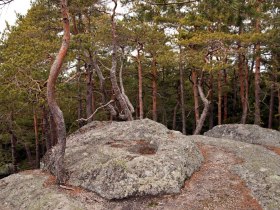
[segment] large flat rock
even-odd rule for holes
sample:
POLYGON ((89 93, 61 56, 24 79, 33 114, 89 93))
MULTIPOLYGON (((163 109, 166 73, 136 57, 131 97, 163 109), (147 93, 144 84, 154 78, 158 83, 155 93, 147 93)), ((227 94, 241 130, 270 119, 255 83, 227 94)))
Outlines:
POLYGON ((237 141, 247 142, 248 143, 274 147, 280 147, 280 132, 275 130, 264 128, 261 127, 257 125, 243 124, 223 124, 225 125, 220 125, 216 126, 212 129, 204 133, 205 136, 213 137, 218 138, 229 139, 237 141))
MULTIPOLYGON (((84 127, 70 136, 67 140, 67 144, 65 160, 65 165, 69 175, 69 185, 78 186, 96 193, 107 199, 120 199, 133 196, 137 196, 167 194, 179 193, 184 183, 200 166, 203 160, 202 156, 196 145, 187 137, 178 132, 169 130, 163 125, 148 119, 125 122, 94 122, 84 127)), ((44 160, 44 169, 54 172, 53 164, 55 158, 51 155, 47 155, 44 160)))

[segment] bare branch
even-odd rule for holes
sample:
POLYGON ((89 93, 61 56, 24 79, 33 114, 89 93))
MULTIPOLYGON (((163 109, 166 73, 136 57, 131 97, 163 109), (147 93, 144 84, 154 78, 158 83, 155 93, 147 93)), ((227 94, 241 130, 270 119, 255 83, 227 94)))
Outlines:
POLYGON ((77 122, 81 121, 86 121, 86 122, 90 120, 97 112, 98 110, 107 106, 114 102, 114 100, 110 100, 109 102, 104 105, 101 106, 97 108, 91 116, 87 118, 88 119, 82 118, 75 121, 79 121, 77 122))

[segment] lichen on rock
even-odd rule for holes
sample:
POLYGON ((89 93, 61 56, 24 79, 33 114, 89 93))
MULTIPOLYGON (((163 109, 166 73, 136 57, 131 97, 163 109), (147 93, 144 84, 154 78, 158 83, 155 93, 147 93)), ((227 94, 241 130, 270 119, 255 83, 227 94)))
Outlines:
MULTIPOLYGON (((65 160, 65 166, 69 176, 68 183, 74 186, 78 186, 97 193, 101 196, 107 199, 120 199, 133 196, 156 195, 174 193, 179 193, 184 181, 191 176, 193 172, 197 170, 203 161, 203 157, 195 144, 190 139, 179 132, 169 130, 163 125, 148 119, 125 122, 110 122, 112 123, 93 122, 80 130, 76 132, 67 139, 67 144, 65 160)), ((54 158, 49 157, 44 160, 45 169, 54 172, 52 167, 54 158)))

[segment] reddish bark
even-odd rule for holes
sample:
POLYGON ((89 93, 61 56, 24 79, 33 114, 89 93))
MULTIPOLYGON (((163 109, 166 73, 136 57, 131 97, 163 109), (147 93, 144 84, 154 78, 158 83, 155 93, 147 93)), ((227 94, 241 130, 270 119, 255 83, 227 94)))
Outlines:
POLYGON ((57 133, 58 145, 57 149, 56 149, 55 153, 57 160, 55 163, 55 175, 57 179, 57 183, 65 183, 64 163, 64 159, 66 144, 66 131, 64 119, 63 114, 56 101, 55 96, 55 87, 57 79, 61 71, 61 68, 69 46, 70 38, 70 26, 69 22, 68 13, 67 0, 60 0, 61 12, 63 19, 63 23, 64 33, 61 47, 59 51, 51 68, 48 80, 47 89, 47 94, 48 104, 55 123, 55 129, 57 133))
POLYGON ((154 55, 153 54, 152 67, 152 116, 154 121, 157 121, 157 72, 156 59, 154 55))

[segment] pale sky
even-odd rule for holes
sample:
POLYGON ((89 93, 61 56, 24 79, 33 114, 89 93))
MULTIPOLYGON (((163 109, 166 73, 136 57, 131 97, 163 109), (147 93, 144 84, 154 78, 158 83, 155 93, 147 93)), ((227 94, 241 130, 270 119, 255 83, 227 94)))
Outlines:
POLYGON ((1 33, 4 29, 6 25, 5 26, 5 21, 6 21, 13 26, 16 20, 16 16, 15 12, 25 15, 30 7, 30 0, 14 0, 13 2, 7 5, 6 5, 2 8, 0 8, 0 31, 1 33))

